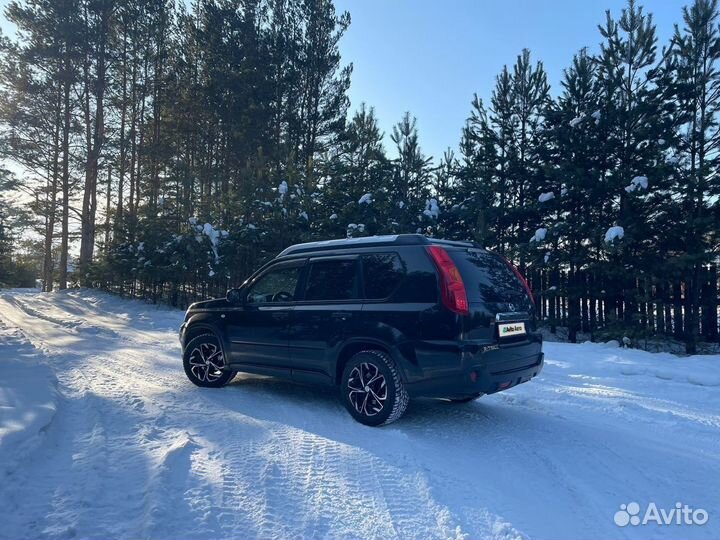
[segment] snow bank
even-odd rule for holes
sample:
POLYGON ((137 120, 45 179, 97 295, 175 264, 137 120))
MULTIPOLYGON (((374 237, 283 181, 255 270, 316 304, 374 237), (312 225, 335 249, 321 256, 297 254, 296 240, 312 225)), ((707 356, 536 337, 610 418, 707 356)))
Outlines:
MULTIPOLYGON (((677 396, 693 401, 696 396, 689 395, 695 391, 692 386, 720 387, 720 355, 699 355, 686 357, 665 353, 653 353, 637 349, 621 348, 618 340, 612 340, 606 343, 596 343, 586 342, 580 345, 583 362, 583 373, 589 376, 609 379, 615 377, 626 378, 632 376, 634 380, 621 380, 615 384, 631 387, 638 390, 645 385, 660 384, 655 380, 672 381, 686 386, 675 386, 673 390, 677 396)), ((576 345, 557 343, 545 343, 544 348, 559 357, 566 346, 579 347, 576 345)), ((631 340, 624 336, 621 341, 626 347, 631 345, 631 340)))
POLYGON ((0 398, 0 485, 4 476, 15 468, 19 462, 27 457, 42 442, 44 432, 51 422, 55 414, 57 406, 56 380, 50 368, 43 362, 43 358, 19 332, 9 329, 0 321, 0 398))

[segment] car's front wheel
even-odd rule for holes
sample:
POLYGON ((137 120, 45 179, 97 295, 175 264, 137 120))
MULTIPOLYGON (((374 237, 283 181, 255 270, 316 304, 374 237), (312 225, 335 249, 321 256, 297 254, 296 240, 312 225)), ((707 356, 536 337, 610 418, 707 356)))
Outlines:
POLYGON ((377 426, 390 423, 400 418, 407 408, 409 397, 398 371, 390 356, 383 351, 367 350, 355 354, 348 362, 344 369, 341 384, 341 392, 344 405, 356 420, 366 425, 377 426))
POLYGON ((211 334, 204 334, 190 340, 183 351, 183 364, 186 375, 195 385, 203 387, 221 387, 228 383, 235 375, 234 371, 227 370, 221 345, 217 337, 211 334))

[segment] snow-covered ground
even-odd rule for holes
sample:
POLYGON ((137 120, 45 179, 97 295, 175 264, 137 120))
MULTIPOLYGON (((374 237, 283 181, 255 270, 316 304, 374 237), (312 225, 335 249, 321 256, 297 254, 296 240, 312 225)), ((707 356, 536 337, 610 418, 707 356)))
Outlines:
POLYGON ((588 538, 719 538, 720 529, 720 356, 677 357, 598 345, 546 344, 546 368, 537 380, 463 406, 436 400, 413 400, 405 417, 391 426, 370 429, 351 420, 333 392, 255 376, 240 376, 224 390, 199 389, 187 381, 181 367, 176 333, 182 312, 119 299, 96 291, 80 290, 46 295, 28 291, 0 291, 0 538, 466 538, 576 540, 588 538), (677 502, 708 511, 706 525, 615 525, 614 518, 621 505, 633 502, 670 511, 677 502))

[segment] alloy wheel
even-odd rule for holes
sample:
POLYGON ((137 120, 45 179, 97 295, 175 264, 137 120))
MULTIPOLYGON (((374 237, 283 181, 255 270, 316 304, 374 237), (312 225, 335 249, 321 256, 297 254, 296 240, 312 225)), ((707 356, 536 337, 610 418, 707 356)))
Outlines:
POLYGON ((223 374, 224 360, 222 351, 215 343, 202 343, 195 347, 192 351, 189 359, 190 369, 193 375, 201 382, 213 382, 219 379, 223 374))
POLYGON ((379 367, 369 362, 363 362, 352 369, 347 383, 348 395, 351 404, 358 413, 368 416, 375 416, 383 410, 388 394, 386 380, 379 367))

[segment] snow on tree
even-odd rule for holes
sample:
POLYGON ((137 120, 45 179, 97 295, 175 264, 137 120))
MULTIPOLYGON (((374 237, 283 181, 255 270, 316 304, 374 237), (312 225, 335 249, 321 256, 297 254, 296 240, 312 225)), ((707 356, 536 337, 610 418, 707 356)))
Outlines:
POLYGON ((437 200, 434 197, 426 201, 426 207, 423 213, 426 217, 437 219, 440 213, 440 212, 437 200))
POLYGON ((538 228, 532 238, 531 237, 530 242, 543 242, 545 239, 548 231, 547 228, 538 228))
POLYGON ((626 192, 631 192, 642 189, 648 189, 648 178, 645 176, 637 176, 632 179, 630 184, 624 188, 626 192))
POLYGON ((611 243, 617 240, 623 239, 624 235, 624 231, 623 227, 619 226, 611 226, 607 231, 605 235, 605 243, 611 243))
POLYGON ((538 202, 543 203, 551 200, 555 198, 555 195, 553 191, 549 192, 541 193, 539 197, 538 198, 538 202))

